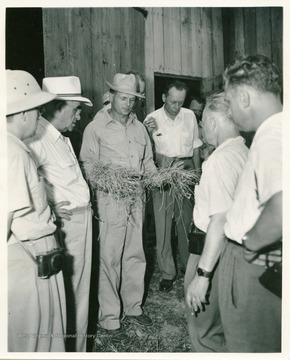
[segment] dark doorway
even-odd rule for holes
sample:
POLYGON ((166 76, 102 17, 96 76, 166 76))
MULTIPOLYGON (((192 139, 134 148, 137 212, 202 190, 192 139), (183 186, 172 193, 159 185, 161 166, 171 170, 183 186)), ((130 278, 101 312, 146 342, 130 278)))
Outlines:
POLYGON ((157 109, 163 106, 162 95, 165 85, 175 80, 179 80, 183 82, 188 86, 189 90, 185 102, 183 106, 184 107, 188 108, 189 106, 190 98, 191 96, 200 97, 201 81, 201 79, 197 79, 188 77, 172 75, 168 74, 161 74, 155 73, 155 77, 154 81, 155 85, 155 109, 157 109))
POLYGON ((32 74, 40 84, 44 75, 44 61, 43 38, 42 8, 6 8, 6 69, 17 70, 24 70, 32 74))

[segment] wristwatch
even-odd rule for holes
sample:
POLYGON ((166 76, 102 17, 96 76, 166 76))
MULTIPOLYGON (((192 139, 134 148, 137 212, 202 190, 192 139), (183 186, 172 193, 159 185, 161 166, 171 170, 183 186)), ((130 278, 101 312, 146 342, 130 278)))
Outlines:
POLYGON ((211 278, 212 276, 212 272, 209 272, 203 269, 198 267, 197 269, 197 273, 200 277, 201 276, 208 278, 211 278))

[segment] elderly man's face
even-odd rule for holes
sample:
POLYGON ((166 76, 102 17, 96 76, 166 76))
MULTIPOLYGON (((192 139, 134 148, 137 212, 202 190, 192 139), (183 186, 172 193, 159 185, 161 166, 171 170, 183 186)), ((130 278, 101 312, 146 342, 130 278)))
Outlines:
POLYGON ((181 90, 179 90, 174 87, 172 87, 169 91, 167 96, 163 93, 162 98, 164 102, 164 107, 167 113, 173 118, 177 116, 180 111, 180 110, 184 103, 186 96, 186 91, 185 89, 181 90))
POLYGON ((193 111, 198 121, 201 121, 203 109, 204 107, 204 105, 199 103, 195 100, 192 100, 190 104, 189 109, 193 111))
POLYGON ((119 92, 114 93, 114 94, 112 98, 112 102, 111 109, 118 114, 122 116, 128 116, 131 112, 135 102, 135 96, 119 92))
POLYGON ((77 101, 66 101, 66 104, 63 106, 62 111, 62 116, 61 129, 57 129, 61 132, 70 131, 72 131, 75 125, 76 125, 76 121, 80 121, 81 117, 80 115, 82 110, 81 106, 81 102, 77 101))
POLYGON ((205 108, 205 109, 202 116, 202 120, 200 123, 201 131, 201 135, 202 141, 210 145, 216 146, 216 141, 215 136, 212 125, 212 119, 214 118, 214 114, 210 111, 205 108))

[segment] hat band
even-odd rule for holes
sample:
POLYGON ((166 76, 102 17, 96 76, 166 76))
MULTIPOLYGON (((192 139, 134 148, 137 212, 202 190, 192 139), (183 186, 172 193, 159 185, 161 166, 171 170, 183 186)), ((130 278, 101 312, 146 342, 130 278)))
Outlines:
POLYGON ((58 93, 57 96, 67 97, 76 96, 82 96, 81 93, 68 93, 64 94, 58 93))

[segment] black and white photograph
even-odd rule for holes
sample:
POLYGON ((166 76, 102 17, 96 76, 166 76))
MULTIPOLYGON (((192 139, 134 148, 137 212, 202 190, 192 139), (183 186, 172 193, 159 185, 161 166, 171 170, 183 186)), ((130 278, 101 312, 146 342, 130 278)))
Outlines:
POLYGON ((287 223, 290 171, 287 167, 289 139, 289 52, 287 45, 289 10, 285 1, 161 2, 43 1, 6 1, 1 6, 2 43, 3 49, 1 78, 5 88, 1 108, 7 119, 1 123, 0 165, 1 213, 1 267, 0 359, 203 359, 290 359, 289 244, 290 229, 287 223))

